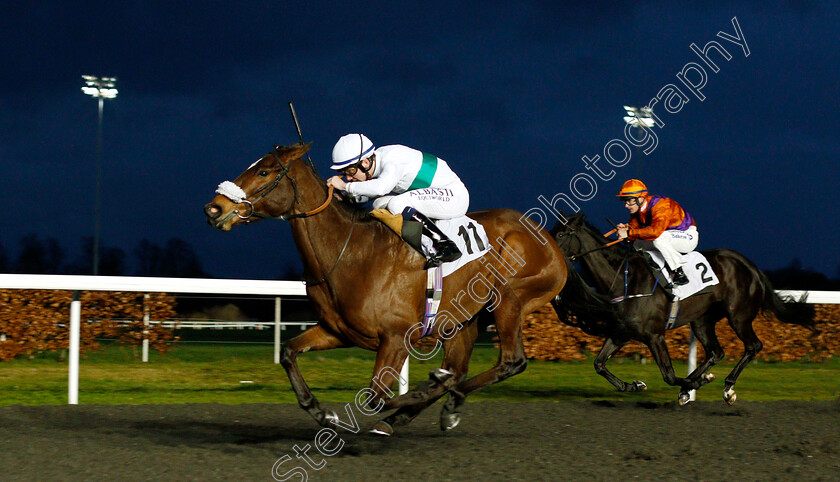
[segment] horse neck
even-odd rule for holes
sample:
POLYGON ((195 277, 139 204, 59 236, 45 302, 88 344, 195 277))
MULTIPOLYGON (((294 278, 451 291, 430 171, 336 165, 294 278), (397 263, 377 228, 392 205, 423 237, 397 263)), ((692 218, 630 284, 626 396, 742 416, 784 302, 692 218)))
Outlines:
MULTIPOLYGON (((618 272, 622 267, 620 262, 611 262, 607 251, 614 250, 618 247, 611 247, 603 250, 594 251, 580 258, 580 262, 595 280, 602 292, 606 292, 613 283, 618 272)), ((587 241, 583 245, 585 251, 603 246, 596 241, 595 235, 600 239, 601 235, 596 233, 587 235, 587 241)))
MULTIPOLYGON (((365 229, 362 225, 354 226, 353 213, 348 207, 333 199, 327 207, 320 213, 305 217, 291 219, 290 223, 294 240, 307 273, 320 279, 336 264, 352 229, 365 229)), ((299 202, 296 206, 295 213, 302 213, 313 209, 323 204, 327 196, 327 189, 324 183, 312 170, 305 166, 301 166, 292 173, 297 184, 299 202)), ((348 245, 347 251, 352 251, 348 245)), ((350 253, 342 255, 347 257, 350 253)))

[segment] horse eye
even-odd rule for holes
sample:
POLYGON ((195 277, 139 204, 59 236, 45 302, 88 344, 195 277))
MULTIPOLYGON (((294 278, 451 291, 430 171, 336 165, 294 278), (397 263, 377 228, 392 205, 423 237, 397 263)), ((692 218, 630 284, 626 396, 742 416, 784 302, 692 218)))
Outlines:
POLYGON ((268 171, 266 170, 260 170, 257 175, 261 177, 267 177, 268 173, 268 171))

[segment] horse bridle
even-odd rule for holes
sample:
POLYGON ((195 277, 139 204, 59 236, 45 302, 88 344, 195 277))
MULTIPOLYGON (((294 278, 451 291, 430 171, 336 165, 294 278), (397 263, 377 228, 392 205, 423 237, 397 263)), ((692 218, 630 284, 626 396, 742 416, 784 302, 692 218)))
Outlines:
MULTIPOLYGON (((580 258, 594 252, 602 250, 610 247, 623 240, 616 240, 618 241, 609 242, 602 246, 595 248, 589 250, 569 257, 570 261, 574 261, 578 258, 580 258)), ((561 238, 567 235, 575 235, 575 240, 576 238, 582 247, 579 236, 577 236, 577 232, 574 228, 570 228, 566 233, 558 233, 554 238, 561 238)), ((605 237, 613 233, 615 230, 610 232, 603 235, 605 237)), ((568 226, 568 221, 565 225, 568 226)))
MULTIPOLYGON (((566 223, 566 227, 570 229, 563 233, 558 232, 555 236, 555 240, 559 243, 560 238, 567 236, 571 239, 577 240, 578 244, 582 246, 579 236, 577 236, 576 230, 571 228, 566 223)), ((579 255, 580 257, 580 252, 579 254, 570 256, 569 259, 574 262, 579 255)))
MULTIPOLYGON (((612 302, 618 302, 633 298, 646 297, 650 297, 654 293, 633 294, 627 295, 629 264, 631 252, 628 250, 625 254, 624 258, 617 269, 612 281, 607 291, 611 291, 623 269, 624 275, 624 295, 612 302)), ((572 262, 577 259, 592 253, 598 251, 611 247, 617 242, 612 242, 569 257, 572 262)), ((583 246, 579 236, 574 228, 570 228, 566 233, 558 233, 555 238, 561 238, 568 235, 573 235, 578 242, 580 246, 583 246)), ((654 290, 658 284, 658 276, 655 281, 654 290)), ((614 231, 604 234, 605 237, 613 233, 614 231)))
POLYGON ((295 158, 290 162, 288 167, 283 164, 277 153, 278 146, 275 145, 275 149, 272 153, 272 155, 280 166, 270 172, 279 172, 271 182, 263 186, 253 193, 251 196, 257 195, 253 200, 244 199, 239 201, 238 204, 245 204, 249 209, 247 215, 242 215, 237 208, 233 211, 240 219, 247 220, 252 217, 256 217, 264 219, 271 219, 288 220, 298 218, 305 218, 319 213, 325 209, 331 202, 334 188, 330 185, 325 202, 320 206, 312 210, 301 213, 289 214, 299 202, 299 194, 296 180, 289 174, 293 163, 299 159, 295 158), (254 205, 276 189, 283 178, 288 178, 292 185, 294 193, 294 199, 289 210, 277 216, 272 216, 254 211, 254 205))
POLYGON ((289 218, 285 215, 294 208, 295 204, 299 204, 296 180, 289 175, 291 165, 298 159, 294 159, 289 163, 289 167, 284 166, 277 154, 277 145, 272 154, 279 166, 271 171, 278 173, 272 181, 251 194, 251 196, 257 196, 253 200, 245 199, 239 203, 247 205, 249 209, 248 213, 243 216, 236 208, 234 211, 240 219, 247 220, 252 217, 267 218, 274 218, 284 220, 289 218), (294 192, 294 200, 290 208, 287 212, 275 217, 261 213, 255 212, 254 205, 265 197, 274 190, 286 176, 292 184, 294 192))
MULTIPOLYGON (((577 234, 577 230, 571 227, 569 222, 565 223, 565 225, 569 230, 563 233, 558 232, 558 234, 554 236, 559 245, 559 239, 565 236, 569 236, 574 238, 582 248, 583 244, 580 240, 580 238, 577 234)), ((575 261, 580 258, 594 252, 610 247, 610 245, 604 245, 587 251, 570 256, 569 257, 570 261, 575 261)))
MULTIPOLYGON (((331 202, 334 190, 334 186, 329 186, 325 202, 312 210, 294 214, 289 214, 299 202, 299 194, 296 180, 290 174, 291 166, 298 158, 291 160, 287 168, 277 154, 278 146, 274 145, 275 149, 272 154, 280 167, 272 171, 278 173, 272 182, 263 186, 252 194, 258 196, 252 200, 246 198, 238 203, 247 205, 250 211, 244 216, 235 208, 233 212, 241 219, 246 220, 253 218, 288 220, 313 216, 323 211, 331 202), (283 178, 288 178, 293 187, 294 199, 289 210, 277 216, 272 216, 254 211, 254 205, 276 189, 283 178)), ((307 286, 314 286, 325 282, 327 278, 336 268, 347 248, 355 225, 356 217, 354 211, 350 230, 346 240, 334 264, 321 279, 313 282, 306 282, 307 286)))

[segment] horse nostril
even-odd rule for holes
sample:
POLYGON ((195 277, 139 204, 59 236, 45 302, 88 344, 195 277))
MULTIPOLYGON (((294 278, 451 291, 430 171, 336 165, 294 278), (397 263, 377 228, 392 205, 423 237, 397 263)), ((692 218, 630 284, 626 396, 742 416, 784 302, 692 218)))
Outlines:
POLYGON ((221 208, 217 205, 213 203, 209 203, 204 207, 204 211, 207 217, 213 219, 217 218, 221 213, 221 208))

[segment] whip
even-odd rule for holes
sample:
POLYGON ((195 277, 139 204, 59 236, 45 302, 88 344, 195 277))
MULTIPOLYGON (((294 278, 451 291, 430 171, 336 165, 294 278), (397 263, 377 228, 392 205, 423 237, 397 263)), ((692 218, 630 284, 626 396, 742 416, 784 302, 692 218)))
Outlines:
MULTIPOLYGON (((294 107, 292 102, 290 100, 288 103, 294 124, 301 144, 304 144, 302 133, 294 107)), ((316 169, 308 151, 307 154, 307 160, 312 168, 317 174, 317 169, 316 169)))

